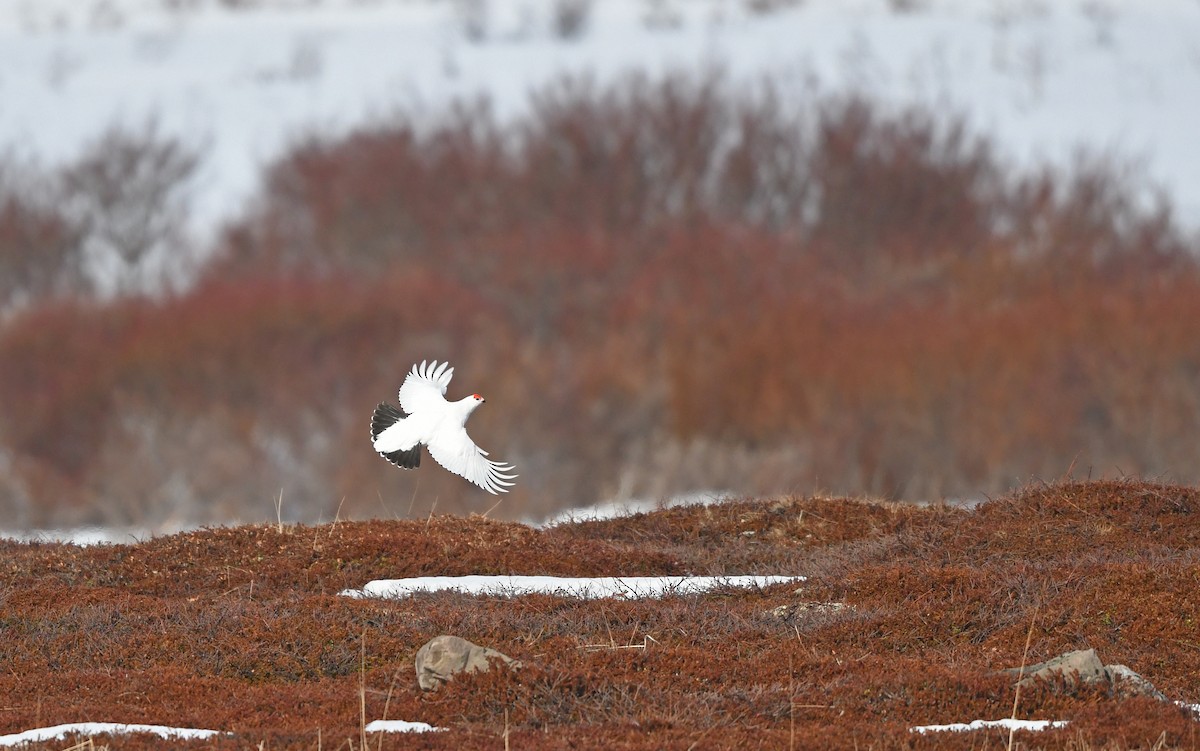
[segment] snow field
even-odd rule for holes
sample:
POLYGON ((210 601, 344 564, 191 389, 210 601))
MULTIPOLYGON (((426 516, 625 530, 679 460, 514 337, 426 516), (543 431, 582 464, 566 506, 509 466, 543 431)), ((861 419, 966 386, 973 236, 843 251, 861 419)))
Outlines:
POLYGON ((239 10, 213 0, 172 4, 158 0, 0 0, 0 97, 21 106, 0 108, 0 149, 12 147, 55 165, 69 159, 114 123, 137 128, 153 117, 162 132, 203 149, 193 206, 196 233, 209 237, 218 223, 236 213, 257 188, 262 168, 304 133, 336 134, 401 111, 420 119, 446 110, 454 102, 486 94, 503 120, 527 112, 530 92, 566 73, 589 73, 602 85, 633 69, 649 72, 724 68, 736 83, 768 76, 789 86, 801 103, 810 84, 826 91, 855 90, 898 106, 917 104, 963 114, 1021 164, 1069 164, 1080 147, 1142 161, 1150 178, 1164 186, 1185 221, 1200 225, 1200 151, 1194 147, 1200 102, 1200 4, 1183 0, 1066 3, 928 0, 903 13, 885 0, 808 0, 757 13, 732 0, 607 0, 591 2, 581 32, 568 38, 554 30, 552 0, 482 0, 478 18, 464 17, 463 3, 331 0, 267 0, 239 10))

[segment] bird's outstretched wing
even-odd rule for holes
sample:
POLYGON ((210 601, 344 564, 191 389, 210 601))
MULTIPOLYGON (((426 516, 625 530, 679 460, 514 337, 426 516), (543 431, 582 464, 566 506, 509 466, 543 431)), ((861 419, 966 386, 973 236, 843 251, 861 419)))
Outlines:
POLYGON ((428 445, 430 455, 442 466, 449 471, 461 476, 492 494, 507 492, 517 475, 510 472, 515 468, 510 464, 489 460, 486 452, 473 443, 463 428, 436 436, 428 445))
POLYGON ((418 365, 414 365, 399 390, 398 397, 402 409, 409 414, 417 414, 425 411, 432 407, 437 408, 445 405, 444 397, 454 369, 444 362, 440 366, 436 360, 431 363, 423 361, 418 365))

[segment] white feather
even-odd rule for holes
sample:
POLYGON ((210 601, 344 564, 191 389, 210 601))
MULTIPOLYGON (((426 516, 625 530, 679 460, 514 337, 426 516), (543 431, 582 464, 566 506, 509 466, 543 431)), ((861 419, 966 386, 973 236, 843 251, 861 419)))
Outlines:
POLYGON ((448 368, 448 363, 442 363, 440 367, 436 361, 430 364, 424 361, 419 365, 414 365, 398 392, 401 409, 410 414, 414 414, 446 404, 444 397, 453 374, 453 368, 448 368))

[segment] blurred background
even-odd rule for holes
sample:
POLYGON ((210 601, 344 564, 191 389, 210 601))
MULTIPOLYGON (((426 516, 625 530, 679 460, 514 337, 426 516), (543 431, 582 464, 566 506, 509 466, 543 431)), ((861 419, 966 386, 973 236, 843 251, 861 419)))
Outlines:
POLYGON ((729 494, 836 493, 912 501, 973 501, 1037 479, 1137 475, 1195 483, 1200 464, 1200 2, 1177 0, 0 0, 0 528, 11 531, 86 525, 166 530, 201 524, 474 513, 529 521, 599 503, 729 494), (417 473, 397 470, 373 453, 367 432, 371 412, 422 358, 452 361, 451 399, 477 390, 489 399, 470 424, 476 442, 522 474, 502 503, 427 461, 417 473))

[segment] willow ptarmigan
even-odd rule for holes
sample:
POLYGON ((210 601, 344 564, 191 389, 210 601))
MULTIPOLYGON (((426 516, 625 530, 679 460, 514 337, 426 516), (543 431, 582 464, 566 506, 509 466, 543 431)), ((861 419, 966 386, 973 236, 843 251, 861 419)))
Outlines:
POLYGON ((447 364, 421 362, 410 371, 398 392, 400 408, 381 402, 375 409, 371 423, 371 434, 375 450, 388 461, 404 469, 419 467, 422 445, 427 447, 431 456, 444 468, 467 479, 490 493, 506 492, 518 475, 512 474, 513 465, 489 460, 488 453, 476 445, 466 433, 465 424, 469 417, 485 400, 477 392, 452 403, 444 398, 454 370, 447 364))

